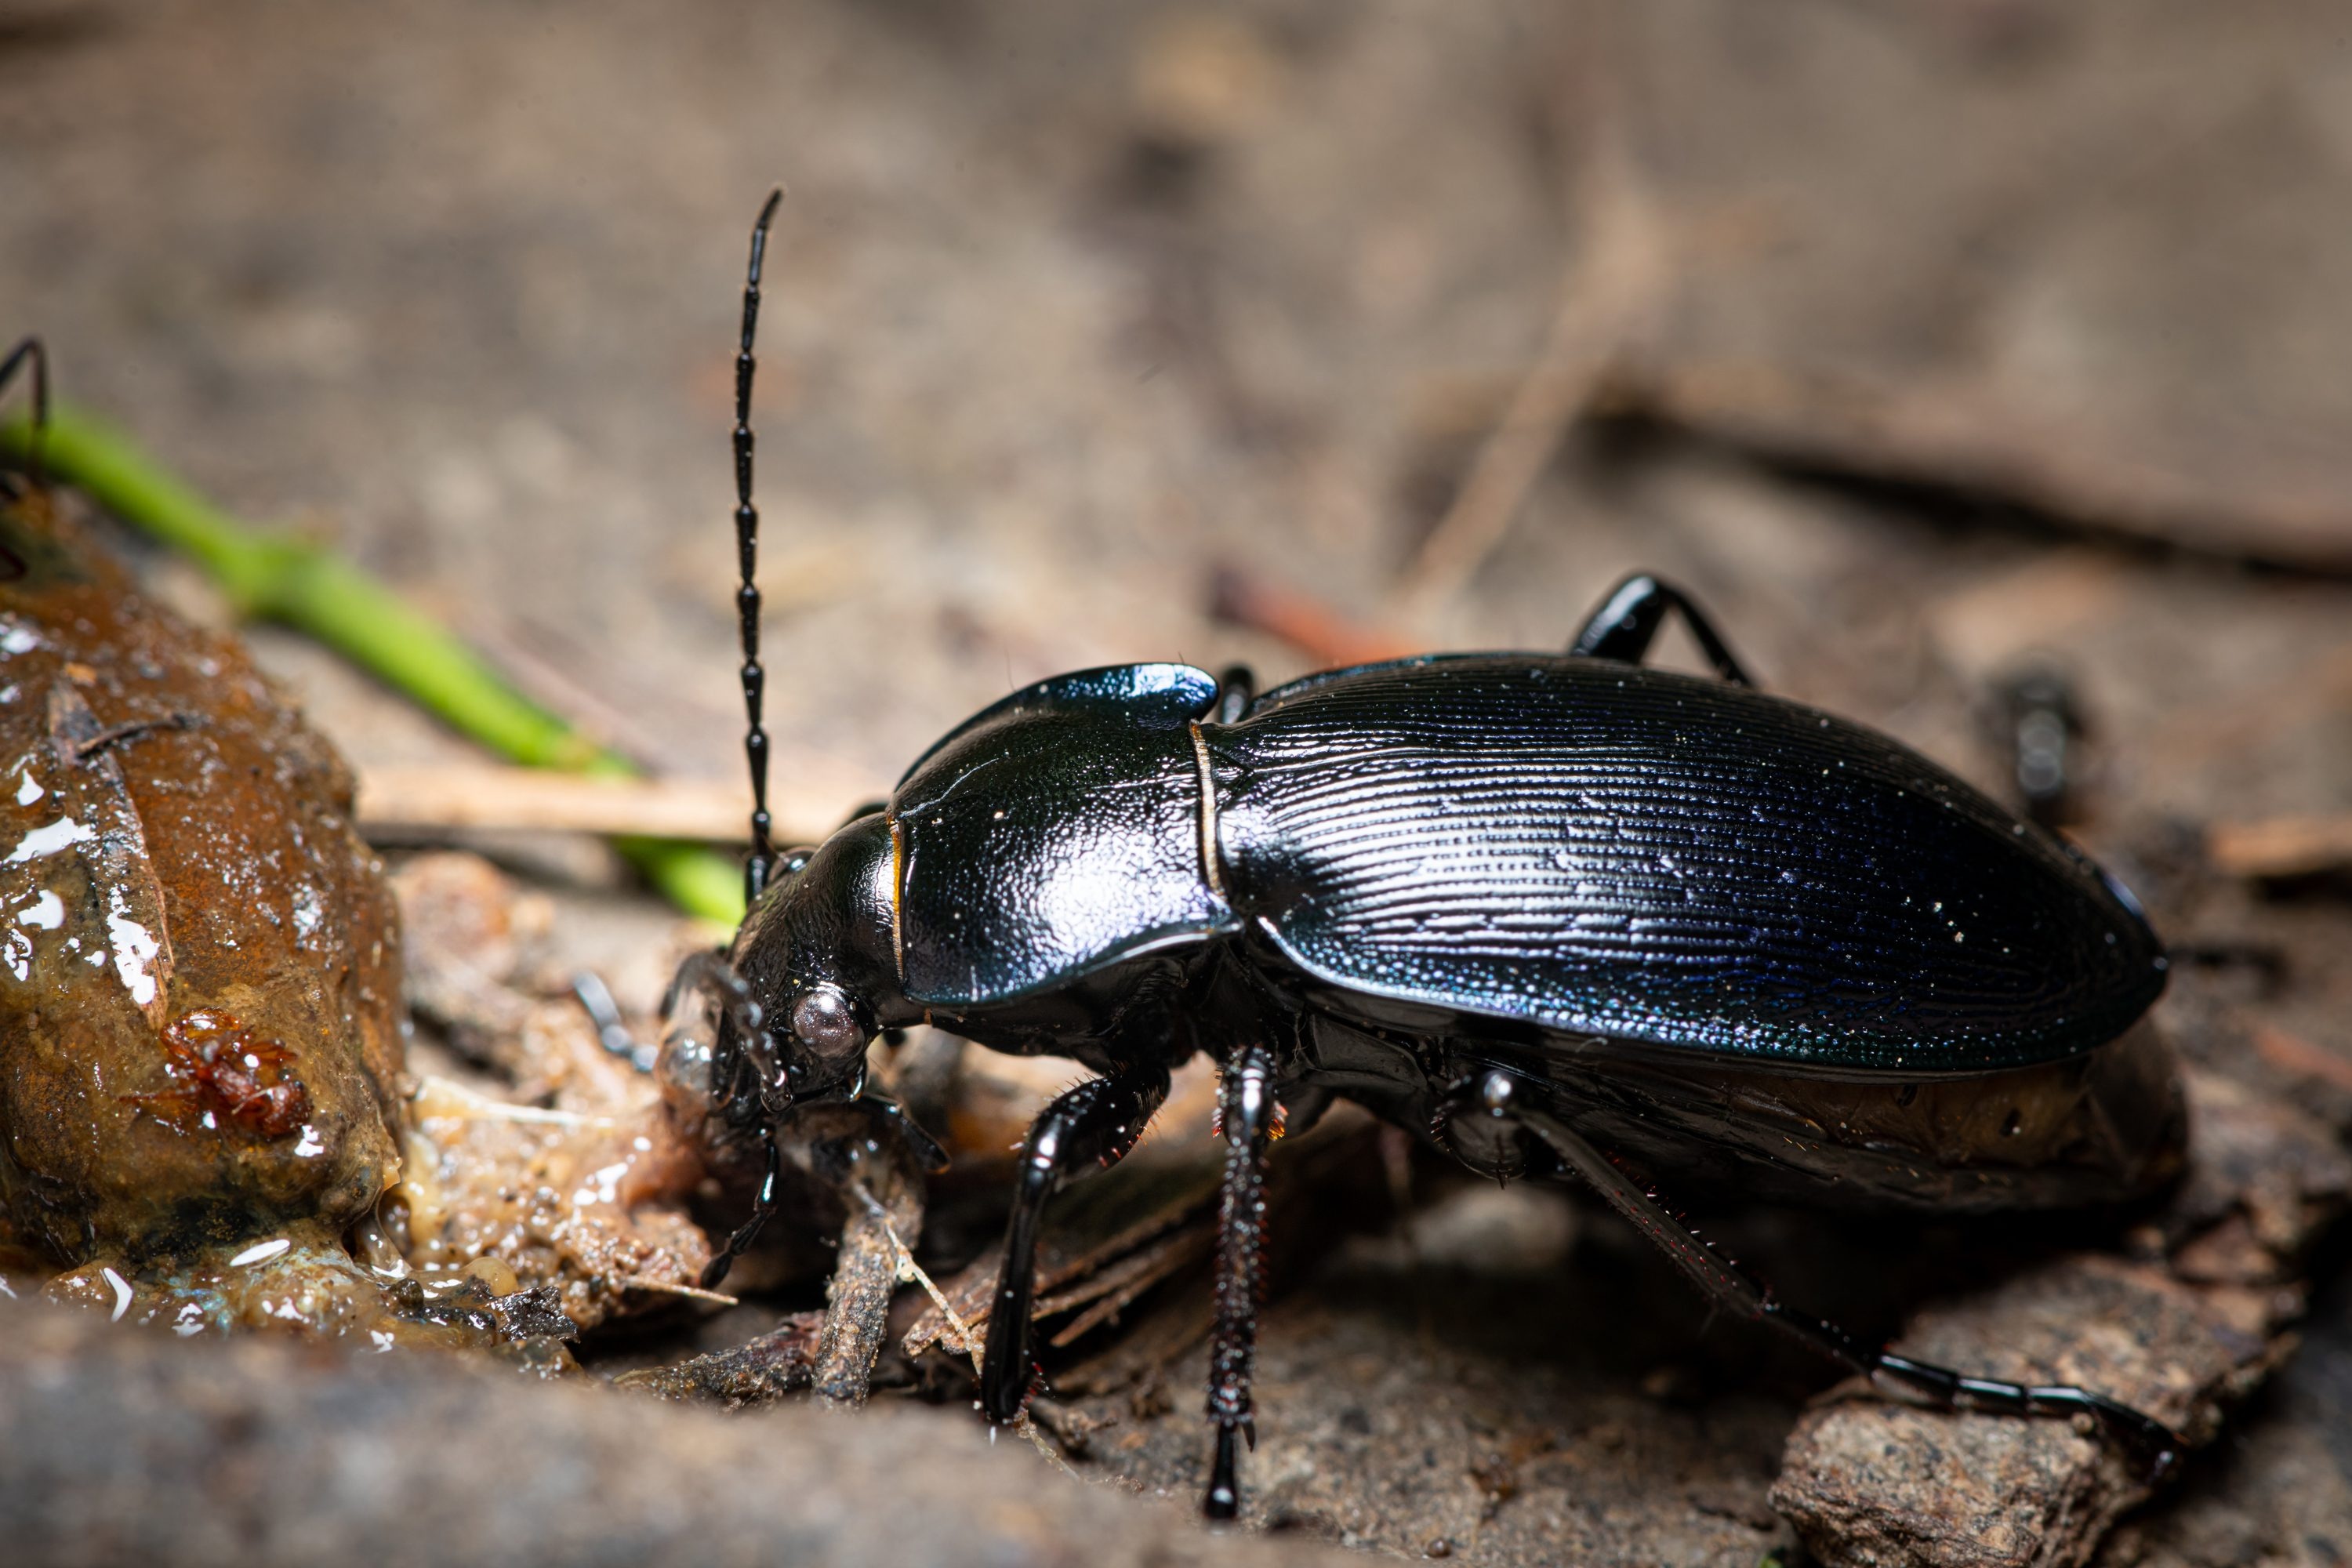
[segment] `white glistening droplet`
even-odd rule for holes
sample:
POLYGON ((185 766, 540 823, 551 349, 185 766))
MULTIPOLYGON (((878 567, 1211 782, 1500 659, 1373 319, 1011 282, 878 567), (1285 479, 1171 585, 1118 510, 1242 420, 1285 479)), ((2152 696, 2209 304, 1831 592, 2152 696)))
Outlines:
POLYGON ((143 1008, 154 1000, 158 992, 157 981, 149 967, 161 952, 161 942, 142 924, 128 918, 124 898, 120 889, 110 889, 110 909, 107 922, 117 973, 136 1004, 143 1008))
POLYGON ((2 864, 19 864, 38 857, 55 853, 77 844, 94 840, 97 836, 93 828, 61 816, 57 822, 29 831, 2 864))
POLYGON ((110 1267, 101 1267, 101 1276, 113 1289, 115 1300, 110 1321, 119 1321, 125 1314, 132 1301, 132 1290, 127 1281, 110 1267))

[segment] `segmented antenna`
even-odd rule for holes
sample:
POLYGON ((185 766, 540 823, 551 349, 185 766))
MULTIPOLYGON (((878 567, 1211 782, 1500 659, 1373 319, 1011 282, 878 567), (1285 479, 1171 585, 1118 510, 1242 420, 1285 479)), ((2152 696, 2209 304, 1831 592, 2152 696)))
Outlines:
POLYGON ((781 188, 770 193, 751 232, 736 373, 735 422, 732 436, 737 497, 734 517, 741 579, 737 597, 742 663, 740 678, 748 721, 745 746, 754 801, 751 822, 751 847, 745 868, 747 902, 757 899, 766 886, 774 858, 768 805, 768 737, 762 724, 764 671, 758 657, 761 598, 756 581, 758 513, 752 500, 754 437, 750 426, 756 329, 764 253, 770 225, 783 195, 781 188))
POLYGON ((36 485, 45 481, 44 445, 50 416, 50 403, 48 365, 45 346, 39 338, 29 335, 16 344, 0 363, 0 393, 4 393, 24 364, 31 363, 33 410, 27 449, 27 471, 36 485))

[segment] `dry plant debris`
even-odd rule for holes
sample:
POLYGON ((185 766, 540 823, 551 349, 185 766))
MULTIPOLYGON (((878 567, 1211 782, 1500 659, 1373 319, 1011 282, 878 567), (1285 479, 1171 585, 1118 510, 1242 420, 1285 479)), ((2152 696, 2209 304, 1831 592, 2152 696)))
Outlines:
POLYGON ((523 1288, 551 1286, 582 1331, 614 1318, 671 1309, 688 1294, 710 1248, 686 1207, 704 1172, 697 1155, 680 1142, 648 1079, 606 1050, 575 998, 541 996, 526 988, 550 920, 543 899, 524 892, 480 857, 447 851, 413 858, 394 876, 409 934, 409 994, 419 1013, 440 1023, 451 1046, 488 1074, 460 1079, 457 1068, 420 1078, 411 1102, 404 1171, 386 1209, 412 1265, 425 1279, 455 1275, 487 1260, 510 1272, 523 1288))

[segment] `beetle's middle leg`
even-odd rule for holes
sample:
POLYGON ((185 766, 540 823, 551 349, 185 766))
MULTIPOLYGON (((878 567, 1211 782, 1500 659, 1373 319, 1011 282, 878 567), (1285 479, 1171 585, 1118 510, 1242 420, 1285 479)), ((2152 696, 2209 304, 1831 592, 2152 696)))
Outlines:
POLYGON ((1211 710, 1216 723, 1229 725, 1238 723, 1244 718, 1255 702, 1257 689, 1255 677, 1249 667, 1234 663, 1220 672, 1217 693, 1211 710))
POLYGON ((2163 1423, 2105 1396, 2071 1385, 2030 1385, 1977 1377, 1864 1346, 1843 1329, 1778 1301, 1766 1286, 1710 1247, 1640 1184, 1562 1121, 1543 1110, 1513 1074, 1493 1068, 1464 1085, 1472 1106, 1458 1106, 1454 1113, 1515 1122, 1533 1132, 1651 1241, 1662 1248, 1706 1295, 1750 1319, 1769 1322, 1864 1377, 1878 1390, 1948 1411, 2054 1416, 2089 1415, 2146 1460, 2151 1482, 2172 1468, 2181 1449, 2180 1437, 2163 1423))
POLYGON ((1262 1044, 1241 1048, 1223 1068, 1220 1094, 1220 1131, 1227 1146, 1220 1213, 1214 1293, 1216 1315, 1213 1335, 1207 1413, 1216 1424, 1215 1456, 1202 1511, 1213 1519, 1232 1519, 1238 1513, 1237 1437, 1255 1444, 1250 1392, 1264 1275, 1265 1178, 1267 1147, 1278 1116, 1273 1052, 1262 1044))
POLYGON ((1091 1166, 1108 1167, 1130 1152, 1171 1089, 1167 1066, 1153 1064, 1081 1082, 1056 1099, 1037 1117, 1025 1138, 982 1365, 982 1401, 987 1418, 1001 1425, 1018 1418, 1031 1384, 1030 1331, 1034 1296, 1037 1220, 1045 1202, 1067 1180, 1091 1166))

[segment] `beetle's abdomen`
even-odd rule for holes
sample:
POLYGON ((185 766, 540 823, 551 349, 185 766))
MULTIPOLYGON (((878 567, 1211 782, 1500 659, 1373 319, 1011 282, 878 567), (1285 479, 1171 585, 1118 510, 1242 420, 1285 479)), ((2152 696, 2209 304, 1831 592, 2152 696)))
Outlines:
POLYGON ((1242 724, 1206 731, 1218 795, 1223 880, 1234 906, 1306 971, 1341 990, 1570 1032, 1831 1067, 1935 1072, 2024 1065, 2078 1054, 2121 1033, 2161 991, 2163 959, 2154 936, 2087 862, 1908 749, 1861 727, 1744 689, 1602 660, 1471 656, 1396 663, 1316 678, 1270 694, 1242 724))

